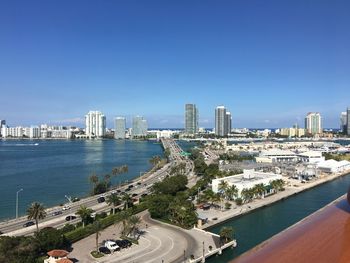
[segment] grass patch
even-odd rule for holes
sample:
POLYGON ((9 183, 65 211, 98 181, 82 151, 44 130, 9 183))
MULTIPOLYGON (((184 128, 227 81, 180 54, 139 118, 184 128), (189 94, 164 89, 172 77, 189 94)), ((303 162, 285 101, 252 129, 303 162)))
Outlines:
POLYGON ((104 254, 100 252, 96 251, 92 251, 90 254, 95 258, 100 258, 104 256, 104 254))

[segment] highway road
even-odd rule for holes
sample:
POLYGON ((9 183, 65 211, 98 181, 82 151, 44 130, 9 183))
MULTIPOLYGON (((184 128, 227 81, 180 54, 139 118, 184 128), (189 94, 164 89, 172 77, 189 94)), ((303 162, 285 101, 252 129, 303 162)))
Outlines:
MULTIPOLYGON (((152 185, 156 182, 163 180, 168 175, 171 168, 181 163, 186 163, 186 173, 191 179, 193 176, 193 163, 186 157, 181 155, 182 150, 174 140, 168 139, 162 141, 163 145, 165 149, 169 148, 170 152, 170 162, 160 169, 152 173, 150 173, 138 178, 133 181, 118 188, 116 188, 102 195, 96 195, 79 200, 81 201, 65 204, 69 205, 70 209, 64 211, 61 205, 46 209, 47 214, 46 218, 39 221, 39 228, 48 227, 52 227, 59 228, 68 223, 76 223, 81 221, 78 215, 76 219, 70 221, 66 221, 66 217, 70 215, 74 215, 82 205, 92 209, 98 213, 105 211, 110 211, 111 207, 106 202, 98 203, 97 199, 101 196, 105 197, 109 195, 113 192, 119 190, 121 195, 131 184, 134 187, 129 191, 125 192, 131 195, 133 194, 137 194, 137 200, 144 193, 148 194, 152 185), (63 213, 57 215, 53 214, 58 211, 63 213)), ((2 222, 0 222, 0 231, 9 236, 30 235, 34 233, 36 229, 35 225, 27 227, 22 226, 29 221, 25 215, 20 218, 2 222)))

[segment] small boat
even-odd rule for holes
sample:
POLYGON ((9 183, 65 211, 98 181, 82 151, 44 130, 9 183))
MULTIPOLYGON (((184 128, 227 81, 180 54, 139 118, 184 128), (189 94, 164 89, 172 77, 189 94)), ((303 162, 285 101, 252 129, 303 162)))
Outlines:
POLYGON ((40 143, 35 143, 34 146, 38 146, 39 144, 40 143))

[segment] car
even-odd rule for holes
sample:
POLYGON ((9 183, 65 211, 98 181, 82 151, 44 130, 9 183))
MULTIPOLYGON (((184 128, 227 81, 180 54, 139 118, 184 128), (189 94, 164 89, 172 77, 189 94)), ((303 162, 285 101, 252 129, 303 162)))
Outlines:
POLYGON ((62 211, 55 211, 51 214, 54 216, 55 216, 59 215, 63 213, 62 211))
POLYGON ((72 208, 68 205, 64 205, 62 208, 63 212, 64 211, 71 209, 72 208))
POLYGON ((142 195, 141 193, 141 197, 143 197, 147 196, 147 193, 143 193, 142 195))
POLYGON ((100 253, 107 254, 111 254, 111 251, 106 247, 100 247, 99 250, 100 253))
POLYGON ((137 185, 141 185, 142 183, 141 182, 137 182, 137 185))
POLYGON ((131 188, 127 188, 126 190, 125 188, 125 192, 127 192, 131 190, 131 188))
POLYGON ((98 203, 102 203, 105 202, 105 197, 104 196, 100 196, 97 200, 98 203))
POLYGON ((106 240, 104 244, 106 248, 107 248, 111 251, 114 251, 120 249, 120 248, 115 241, 111 240, 106 240))
POLYGON ((117 189, 116 191, 117 193, 121 193, 121 190, 117 189))
POLYGON ((131 246, 131 242, 127 240, 118 240, 114 241, 116 242, 118 246, 122 248, 126 248, 131 246))
POLYGON ((35 225, 36 224, 32 221, 30 221, 26 222, 24 225, 23 223, 23 227, 27 227, 35 225))
POLYGON ((129 188, 133 188, 134 186, 132 184, 127 187, 129 188))
POLYGON ((73 215, 70 215, 65 218, 66 221, 70 221, 76 219, 77 217, 73 215))
POLYGON ((135 197, 139 195, 137 193, 134 193, 133 192, 132 197, 135 197))

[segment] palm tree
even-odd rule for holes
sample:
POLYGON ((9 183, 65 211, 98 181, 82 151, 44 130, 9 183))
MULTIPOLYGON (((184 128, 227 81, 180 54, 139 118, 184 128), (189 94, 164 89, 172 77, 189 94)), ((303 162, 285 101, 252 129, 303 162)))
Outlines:
POLYGON ((112 175, 115 176, 120 174, 127 173, 128 171, 128 166, 126 165, 121 165, 123 166, 114 167, 112 170, 112 175))
POLYGON ((82 220, 83 226, 84 228, 85 226, 85 225, 93 212, 93 210, 89 208, 88 208, 85 206, 81 205, 79 209, 77 210, 76 214, 80 216, 82 220))
MULTIPOLYGON (((122 222, 122 229, 121 234, 124 235, 127 233, 129 228, 128 223, 130 217, 130 213, 127 211, 123 211, 119 213, 120 217, 120 219, 122 222)), ((120 221, 116 222, 116 223, 120 223, 118 222, 120 221)))
POLYGON ((221 180, 218 186, 218 190, 224 195, 226 190, 227 190, 229 186, 227 181, 221 180))
POLYGON ((116 206, 120 205, 121 201, 119 197, 116 193, 112 193, 114 194, 109 195, 106 200, 108 205, 112 205, 113 207, 113 214, 115 214, 115 210, 116 206))
MULTIPOLYGON (((90 183, 92 184, 93 188, 96 187, 97 183, 98 185, 99 180, 98 176, 94 173, 95 174, 90 175, 89 180, 90 183)), ((93 189, 92 192, 94 192, 93 189)))
POLYGON ((100 221, 98 220, 96 220, 93 224, 93 230, 95 233, 96 248, 96 252, 98 252, 98 243, 99 237, 101 234, 101 230, 103 230, 103 228, 100 221))
POLYGON ((34 219, 36 224, 37 232, 39 231, 38 225, 38 221, 41 219, 44 219, 46 216, 47 215, 45 209, 43 205, 37 202, 35 202, 31 204, 31 205, 27 210, 27 215, 28 219, 34 219))
POLYGON ((128 234, 132 233, 136 232, 135 231, 138 227, 138 226, 141 222, 141 218, 138 216, 135 215, 131 216, 128 220, 128 224, 130 229, 128 234))
POLYGON ((124 202, 124 209, 126 210, 128 209, 130 204, 132 205, 132 199, 130 195, 126 193, 125 192, 122 198, 122 199, 124 202))
POLYGON ((232 200, 236 199, 238 194, 238 190, 236 186, 235 185, 231 185, 233 186, 230 186, 226 189, 225 194, 227 199, 232 201, 232 200))
POLYGON ((264 197, 265 191, 265 186, 262 184, 258 184, 255 186, 255 190, 257 194, 261 197, 264 197))
POLYGON ((219 236, 220 234, 220 239, 225 241, 224 242, 226 243, 231 240, 232 240, 234 231, 233 227, 223 227, 220 229, 219 236))
POLYGON ((152 157, 149 161, 153 166, 155 166, 161 161, 161 157, 158 155, 156 155, 152 157))

